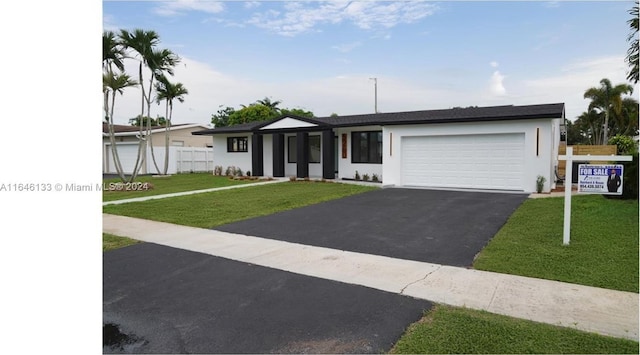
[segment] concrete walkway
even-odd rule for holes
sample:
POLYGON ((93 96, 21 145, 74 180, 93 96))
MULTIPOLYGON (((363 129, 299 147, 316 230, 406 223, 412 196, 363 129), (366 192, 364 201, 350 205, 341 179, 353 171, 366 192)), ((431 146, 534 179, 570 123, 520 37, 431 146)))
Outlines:
POLYGON ((305 275, 348 283, 454 306, 466 307, 529 320, 568 327, 615 337, 638 340, 638 294, 546 280, 509 275, 345 251, 197 228, 114 215, 103 214, 103 232, 186 250, 193 251, 305 275))

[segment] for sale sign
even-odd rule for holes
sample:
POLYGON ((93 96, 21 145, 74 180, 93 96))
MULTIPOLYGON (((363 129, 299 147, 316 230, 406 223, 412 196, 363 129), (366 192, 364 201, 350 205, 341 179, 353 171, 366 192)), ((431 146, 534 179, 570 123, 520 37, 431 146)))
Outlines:
POLYGON ((597 194, 620 195, 622 194, 623 181, 623 165, 599 165, 579 164, 578 185, 578 193, 597 194))

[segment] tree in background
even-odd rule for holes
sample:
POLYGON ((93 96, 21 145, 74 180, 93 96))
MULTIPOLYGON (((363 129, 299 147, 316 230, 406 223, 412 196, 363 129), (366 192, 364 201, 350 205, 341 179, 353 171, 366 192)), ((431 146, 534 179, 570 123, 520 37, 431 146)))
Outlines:
POLYGON ((166 122, 166 118, 161 116, 157 116, 157 118, 151 118, 147 116, 141 117, 143 116, 139 115, 134 118, 129 119, 129 124, 133 126, 147 126, 148 123, 152 126, 164 126, 166 122))
POLYGON ((124 89, 139 85, 136 81, 132 80, 130 76, 124 73, 124 64, 125 52, 115 34, 109 30, 103 33, 103 58, 102 62, 103 72, 103 88, 104 102, 103 106, 105 113, 104 119, 107 124, 109 137, 111 148, 111 155, 116 171, 122 182, 126 181, 119 157, 116 145, 113 118, 116 94, 118 93, 123 94, 124 89), (116 68, 118 72, 114 71, 114 65, 116 68))
POLYGON ((310 111, 306 111, 299 108, 290 109, 286 108, 281 109, 277 107, 282 101, 271 101, 268 97, 246 106, 243 104, 241 109, 237 110, 228 106, 223 109, 221 105, 217 113, 212 116, 211 122, 216 127, 220 127, 231 126, 245 123, 261 121, 267 121, 285 115, 289 115, 312 118, 315 115, 310 111))
POLYGON ((629 10, 629 14, 633 17, 627 21, 631 29, 631 32, 626 40, 631 43, 627 53, 626 61, 631 69, 627 76, 627 80, 633 83, 637 83, 639 79, 639 41, 638 37, 639 23, 639 12, 638 1, 636 1, 636 5, 629 10))
POLYGON ((228 106, 224 108, 223 109, 221 104, 217 113, 212 115, 211 122, 214 126, 215 127, 224 127, 229 126, 229 116, 236 110, 232 107, 228 106))
POLYGON ((591 111, 604 114, 604 123, 602 129, 602 138, 599 143, 607 145, 609 137, 609 122, 611 114, 622 115, 622 95, 627 94, 631 94, 633 91, 633 86, 626 84, 620 84, 613 87, 609 79, 604 78, 600 82, 600 87, 593 87, 586 90, 583 97, 592 100, 588 107, 590 119, 591 117, 591 111))
POLYGON ((103 73, 103 83, 104 105, 105 112, 107 119, 107 123, 111 148, 112 157, 116 171, 123 183, 126 179, 121 164, 118 153, 115 140, 115 133, 113 121, 113 116, 116 94, 120 93, 122 96, 124 88, 136 86, 139 84, 133 80, 125 73, 119 74, 112 72, 103 73))
POLYGON ((163 174, 166 175, 168 170, 169 156, 169 132, 171 125, 172 112, 174 99, 179 101, 180 103, 184 102, 184 96, 188 94, 188 91, 182 83, 171 83, 164 75, 160 75, 156 84, 156 102, 159 104, 163 99, 166 103, 165 109, 167 119, 165 123, 165 154, 163 174))
POLYGON ((568 144, 579 144, 602 145, 603 133, 603 114, 593 109, 592 109, 587 112, 583 112, 572 125, 567 127, 568 131, 568 144))
MULTIPOLYGON (((139 62, 138 70, 139 80, 142 89, 141 108, 141 116, 145 117, 145 102, 147 111, 146 117, 150 117, 150 110, 153 85, 154 79, 166 73, 173 76, 173 67, 180 62, 180 58, 168 49, 164 49, 158 50, 159 38, 158 34, 154 31, 145 31, 140 29, 136 29, 131 32, 124 30, 120 30, 120 41, 125 50, 131 51, 133 55, 139 62), (143 67, 146 67, 150 72, 148 88, 145 88, 143 74, 143 67)), ((147 134, 145 139, 143 134, 143 127, 140 125, 140 141, 137 158, 131 180, 134 180, 143 164, 144 160, 144 153, 143 149, 145 145, 151 146, 152 159, 156 169, 160 173, 159 169, 155 160, 154 152, 150 141, 144 141, 151 138, 151 122, 147 120, 147 134)))

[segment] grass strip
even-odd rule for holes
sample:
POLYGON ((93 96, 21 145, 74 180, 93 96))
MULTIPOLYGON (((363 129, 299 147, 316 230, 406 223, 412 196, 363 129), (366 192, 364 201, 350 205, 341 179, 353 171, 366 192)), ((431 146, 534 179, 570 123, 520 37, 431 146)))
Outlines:
POLYGON ((103 233, 103 252, 105 252, 113 250, 131 245, 138 243, 140 243, 140 241, 124 237, 122 237, 106 233, 103 233))
POLYGON ((440 305, 435 305, 419 322, 412 324, 390 352, 396 354, 566 354, 638 354, 639 346, 638 342, 599 335, 568 328, 550 325, 493 314, 483 311, 440 305))
POLYGON ((476 259, 473 266, 477 269, 567 282, 632 292, 638 292, 639 256, 638 200, 607 199, 599 195, 580 195, 572 197, 571 243, 567 246, 562 245, 564 198, 529 199, 520 206, 496 235, 481 252, 476 259))

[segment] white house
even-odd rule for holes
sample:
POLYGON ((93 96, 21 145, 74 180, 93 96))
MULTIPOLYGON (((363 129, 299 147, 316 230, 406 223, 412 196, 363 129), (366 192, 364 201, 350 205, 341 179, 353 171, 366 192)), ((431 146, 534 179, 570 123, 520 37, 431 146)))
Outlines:
POLYGON ((542 105, 479 107, 312 118, 284 116, 265 122, 254 122, 193 132, 194 135, 212 135, 214 166, 236 166, 257 176, 271 176, 321 177, 325 179, 354 179, 357 170, 359 175, 377 176, 385 185, 402 186, 507 190, 530 192, 536 191, 536 180, 538 176, 546 177, 545 192, 554 188, 560 133, 560 125, 564 118, 564 103, 542 105))

